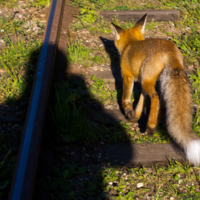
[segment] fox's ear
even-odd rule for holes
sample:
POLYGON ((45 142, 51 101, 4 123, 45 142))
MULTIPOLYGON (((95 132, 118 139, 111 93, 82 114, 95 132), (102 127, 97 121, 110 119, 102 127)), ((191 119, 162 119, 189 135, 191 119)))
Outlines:
POLYGON ((135 27, 141 28, 141 32, 144 34, 145 27, 147 18, 147 13, 135 24, 134 28, 135 27))
POLYGON ((120 27, 112 23, 111 22, 111 27, 113 35, 115 36, 115 40, 119 40, 120 39, 120 35, 119 35, 122 31, 123 33, 123 29, 120 27))

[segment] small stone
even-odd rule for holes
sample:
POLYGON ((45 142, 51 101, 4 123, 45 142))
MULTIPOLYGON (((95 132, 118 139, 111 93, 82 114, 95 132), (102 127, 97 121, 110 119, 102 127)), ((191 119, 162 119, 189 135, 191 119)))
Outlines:
POLYGON ((25 28, 27 28, 31 26, 31 22, 28 22, 22 26, 25 28))
POLYGON ((180 178, 178 181, 178 183, 179 185, 182 181, 180 178))
POLYGON ((174 197, 170 197, 170 200, 174 200, 174 197))
POLYGON ((23 15, 19 13, 16 13, 16 17, 22 19, 23 17, 23 15))
POLYGON ((113 185, 113 182, 109 182, 109 185, 113 185))
POLYGON ((104 145, 104 142, 100 142, 101 145, 104 145))
POLYGON ((45 14, 40 14, 40 17, 44 18, 45 16, 45 14))
POLYGON ((143 187, 143 183, 137 183, 137 188, 139 188, 143 187))

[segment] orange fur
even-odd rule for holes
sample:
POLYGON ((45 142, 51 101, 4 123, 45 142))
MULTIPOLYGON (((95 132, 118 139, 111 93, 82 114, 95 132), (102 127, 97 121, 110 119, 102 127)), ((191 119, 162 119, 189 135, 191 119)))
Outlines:
POLYGON ((151 101, 151 105, 149 117, 147 125, 147 131, 151 134, 153 134, 162 116, 165 104, 166 106, 166 120, 169 134, 173 137, 175 141, 183 147, 190 162, 195 165, 200 164, 200 138, 192 131, 192 125, 193 105, 190 85, 183 64, 183 58, 179 50, 172 41, 161 39, 146 39, 145 41, 143 34, 147 16, 146 14, 142 19, 137 22, 134 27, 127 29, 123 29, 113 24, 111 27, 115 38, 115 44, 121 56, 120 66, 121 64, 121 72, 123 79, 123 88, 122 105, 125 111, 126 116, 133 121, 137 121, 140 117, 145 103, 146 95, 149 95, 151 101), (142 88, 142 92, 135 113, 134 111, 130 99, 133 87, 134 81, 140 81, 142 88), (162 97, 159 104, 159 97, 155 89, 155 85, 158 78, 160 81, 162 97))

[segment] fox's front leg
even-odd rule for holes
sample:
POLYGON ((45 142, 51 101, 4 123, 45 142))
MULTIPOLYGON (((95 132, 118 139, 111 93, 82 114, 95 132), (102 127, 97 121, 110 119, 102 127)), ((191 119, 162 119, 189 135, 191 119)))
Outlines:
POLYGON ((135 116, 135 112, 134 112, 131 100, 131 96, 134 84, 133 76, 123 76, 123 88, 122 105, 125 112, 126 117, 130 119, 133 119, 135 116))

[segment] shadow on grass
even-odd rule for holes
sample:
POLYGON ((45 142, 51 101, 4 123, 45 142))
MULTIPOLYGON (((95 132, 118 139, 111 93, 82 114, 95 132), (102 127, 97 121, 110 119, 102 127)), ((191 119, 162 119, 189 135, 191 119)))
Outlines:
MULTIPOLYGON (((28 59, 25 63, 24 62, 25 66, 23 70, 17 72, 17 82, 14 82, 8 74, 2 74, 1 78, 11 83, 19 91, 18 95, 12 94, 5 99, 4 102, 0 102, 0 199, 8 199, 10 189, 13 176, 21 139, 27 110, 28 104, 29 99, 32 87, 34 76, 39 55, 40 49, 39 47, 35 47, 31 52, 29 52, 28 59)), ((13 61, 9 60, 3 64, 9 65, 13 61)), ((13 73, 13 71, 10 72, 13 73)))
MULTIPOLYGON (((116 176, 116 172, 119 167, 129 166, 134 160, 134 154, 135 150, 131 144, 129 137, 123 124, 118 123, 113 117, 103 112, 103 118, 98 113, 98 111, 104 112, 102 104, 91 95, 85 77, 77 74, 70 73, 69 63, 67 63, 65 52, 57 51, 53 74, 53 83, 50 92, 50 100, 47 111, 42 138, 34 191, 33 199, 104 199, 113 198, 110 196, 119 196, 120 188, 117 194, 112 192, 116 176), (64 74, 67 69, 69 77, 65 79, 64 74), (108 175, 105 181, 105 170, 108 175), (111 181, 113 184, 106 184, 111 181), (109 121, 104 120, 108 117, 109 121)), ((5 139, 5 143, 8 147, 1 157, 3 162, 6 154, 14 147, 8 145, 8 141, 15 140, 16 144, 16 149, 14 154, 12 151, 12 162, 8 160, 0 166, 5 172, 0 180, 1 186, 0 191, 3 198, 7 198, 12 178, 22 131, 21 131, 24 124, 24 116, 20 121, 20 130, 17 135, 18 139, 17 143, 15 135, 9 135, 9 140, 5 139), (9 169, 9 164, 12 165, 9 169)), ((27 85, 23 89, 20 97, 16 103, 19 108, 22 101, 30 96, 30 86, 33 82, 30 77, 30 72, 28 66, 26 70, 27 76, 25 76, 27 85)), ((36 62, 38 50, 31 53, 27 66, 36 62)), ((27 104, 22 106, 27 110, 27 104)), ((4 123, 10 126, 10 121, 4 123)), ((120 98, 118 94, 118 101, 120 105, 120 98)), ((7 137, 5 133, 3 137, 7 137)))
POLYGON ((39 161, 34 199, 105 199, 109 196, 108 189, 109 185, 106 184, 103 172, 106 167, 113 168, 118 168, 118 166, 128 166, 134 157, 134 150, 130 143, 129 137, 123 125, 118 123, 113 117, 103 112, 103 117, 98 114, 98 111, 104 112, 102 104, 92 96, 90 92, 84 76, 70 73, 69 63, 67 63, 65 52, 57 51, 56 60, 53 75, 53 82, 50 94, 50 100, 47 112, 43 135, 41 153, 39 161), (64 71, 68 71, 68 77, 64 78, 64 71), (109 121, 104 120, 108 117, 109 121))

